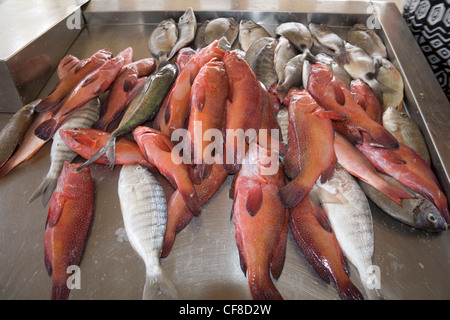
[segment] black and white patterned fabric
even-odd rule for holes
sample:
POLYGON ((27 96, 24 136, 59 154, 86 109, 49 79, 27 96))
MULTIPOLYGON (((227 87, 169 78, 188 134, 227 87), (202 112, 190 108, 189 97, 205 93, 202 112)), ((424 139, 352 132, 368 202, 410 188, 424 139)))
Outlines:
POLYGON ((450 102, 450 0, 408 0, 404 7, 403 16, 431 67, 443 90, 450 102))

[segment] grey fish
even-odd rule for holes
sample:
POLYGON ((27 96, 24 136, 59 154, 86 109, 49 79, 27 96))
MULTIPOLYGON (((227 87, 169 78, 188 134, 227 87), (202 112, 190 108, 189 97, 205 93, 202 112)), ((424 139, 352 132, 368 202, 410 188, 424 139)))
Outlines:
POLYGON ((224 36, 222 36, 219 40, 218 38, 217 47, 220 49, 224 51, 228 51, 231 50, 231 45, 227 38, 224 36))
POLYGON ((283 82, 284 78, 284 70, 288 61, 297 55, 298 51, 291 45, 288 39, 283 36, 281 36, 278 40, 275 50, 274 55, 274 65, 279 84, 283 82))
POLYGON ((205 20, 197 29, 196 34, 194 40, 194 48, 195 50, 199 50, 206 46, 205 37, 205 32, 206 28, 210 21, 211 20, 205 20))
POLYGON ((332 71, 333 75, 337 77, 341 80, 346 84, 348 88, 350 88, 350 84, 352 80, 350 76, 345 69, 341 66, 331 57, 323 53, 320 53, 315 56, 319 62, 320 62, 327 66, 330 71, 332 71))
POLYGON ((234 18, 230 17, 231 18, 217 18, 209 22, 205 30, 205 44, 207 45, 211 43, 215 40, 220 40, 224 35, 232 47, 239 33, 239 27, 237 23, 234 18))
POLYGON ((369 29, 366 25, 362 24, 355 24, 352 29, 348 32, 347 41, 361 48, 369 54, 374 60, 376 65, 380 64, 382 58, 387 58, 387 53, 385 45, 381 39, 373 29, 369 29))
POLYGON ((239 40, 240 46, 243 51, 247 51, 254 42, 259 39, 265 37, 271 37, 271 35, 265 28, 251 20, 241 20, 239 24, 239 40))
POLYGON ((381 90, 381 98, 379 98, 382 104, 385 109, 391 107, 400 108, 403 102, 404 94, 404 86, 403 79, 400 73, 394 65, 387 59, 382 58, 380 61, 380 66, 376 70, 376 78, 377 82, 381 85, 380 92, 381 90))
POLYGON ((151 35, 148 42, 148 47, 151 54, 161 63, 167 60, 169 54, 175 45, 178 40, 178 31, 176 23, 172 18, 161 21, 151 35))
POLYGON ((71 162, 76 158, 77 153, 71 150, 63 141, 59 133, 60 129, 90 128, 93 123, 98 120, 100 111, 100 100, 97 98, 91 100, 65 120, 52 138, 51 153, 50 151, 51 163, 47 175, 32 195, 28 201, 30 203, 40 196, 42 195, 42 201, 44 206, 47 205, 56 187, 58 179, 62 170, 65 161, 71 162))
POLYGON ((179 37, 176 43, 170 52, 168 56, 167 60, 169 60, 182 48, 190 44, 194 40, 197 28, 197 23, 195 15, 193 10, 190 6, 183 15, 179 19, 177 25, 179 37))
POLYGON ((369 199, 373 201, 380 209, 390 216, 412 227, 431 232, 439 232, 447 230, 447 223, 433 203, 423 197, 419 194, 404 186, 395 179, 384 174, 380 174, 380 177, 386 181, 404 190, 414 196, 414 198, 408 199, 402 199, 402 206, 400 206, 375 188, 366 183, 361 180, 357 180, 362 189, 369 199))
POLYGON ((275 29, 275 33, 280 36, 283 36, 289 40, 296 50, 303 53, 307 52, 309 53, 313 43, 313 39, 312 38, 311 33, 306 26, 300 23, 296 22, 288 22, 281 24, 275 29))
POLYGON ((257 40, 253 43, 247 51, 244 58, 252 69, 259 80, 263 83, 267 90, 269 90, 273 84, 277 83, 278 79, 274 67, 274 55, 276 44, 276 40, 271 37, 265 37, 257 40))
POLYGON ((296 87, 300 88, 302 86, 303 82, 302 74, 303 70, 303 66, 305 59, 304 54, 299 54, 288 61, 284 70, 284 81, 276 87, 276 92, 280 97, 282 101, 292 87, 296 87))
POLYGON ((107 156, 110 166, 113 167, 115 162, 115 142, 117 137, 125 134, 131 131, 139 125, 151 119, 155 116, 172 84, 175 80, 177 75, 177 67, 171 64, 166 64, 150 76, 129 104, 127 110, 117 128, 111 134, 109 139, 101 149, 89 159, 77 168, 78 171, 94 162, 104 154, 107 156))
POLYGON ((0 168, 4 165, 14 152, 26 133, 36 117, 35 106, 38 105, 41 100, 37 100, 24 106, 15 113, 9 120, 0 132, 0 168))
POLYGON ((124 225, 130 244, 143 261, 145 265, 146 271, 145 283, 143 291, 143 299, 155 299, 160 292, 165 294, 174 299, 178 299, 179 295, 177 290, 173 283, 161 267, 160 258, 160 254, 162 247, 167 226, 167 205, 164 191, 158 180, 154 177, 152 173, 142 166, 136 165, 123 165, 120 174, 118 184, 118 192, 124 225))
POLYGON ((345 42, 342 38, 335 33, 331 28, 323 24, 319 24, 309 23, 309 29, 311 33, 321 44, 330 49, 336 54, 336 59, 339 64, 343 64, 347 63, 348 59, 346 51, 345 42))
POLYGON ((424 138, 421 132, 419 127, 412 121, 406 112, 397 109, 392 107, 388 107, 383 113, 382 118, 382 123, 385 128, 400 142, 404 144, 409 147, 415 151, 430 165, 430 155, 424 138))

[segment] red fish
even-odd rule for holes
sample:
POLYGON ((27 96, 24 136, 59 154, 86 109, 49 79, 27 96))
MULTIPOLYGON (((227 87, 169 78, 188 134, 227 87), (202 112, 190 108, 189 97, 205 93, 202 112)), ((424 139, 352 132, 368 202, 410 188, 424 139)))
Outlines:
MULTIPOLYGON (((212 129, 222 130, 225 118, 225 108, 228 95, 228 79, 225 68, 224 63, 213 58, 201 68, 192 85, 191 92, 190 112, 188 128, 192 142, 191 155, 195 162, 194 174, 200 181, 208 176, 211 170, 212 163, 206 164, 204 157, 205 150, 211 142, 204 139, 204 135, 207 130, 212 129), (198 128, 201 123, 201 130, 198 128)), ((209 155, 212 160, 213 155, 209 155)))
POLYGON ((398 150, 390 150, 371 146, 366 140, 362 145, 357 146, 360 151, 370 160, 377 170, 396 179, 400 183, 425 197, 425 198, 434 203, 448 224, 450 223, 450 219, 447 199, 443 192, 441 187, 433 171, 427 162, 416 152, 412 149, 401 143, 398 150))
POLYGON ((90 100, 98 96, 109 89, 109 88, 114 81, 119 71, 123 65, 123 58, 117 57, 106 62, 102 67, 91 73, 82 80, 63 101, 61 105, 52 113, 52 118, 46 121, 36 128, 35 133, 37 136, 43 140, 47 140, 51 138, 65 119, 90 100))
POLYGON ((70 275, 68 271, 69 266, 79 266, 89 227, 91 223, 93 213, 94 193, 94 185, 91 176, 89 167, 77 171, 78 164, 71 164, 66 160, 64 166, 60 175, 57 186, 50 201, 45 233, 44 238, 44 246, 45 264, 48 274, 52 276, 52 289, 51 298, 57 300, 67 299, 71 291, 67 286, 67 280, 70 275))
POLYGON ((278 192, 280 198, 287 208, 294 208, 307 195, 319 177, 323 183, 329 179, 334 171, 337 160, 334 149, 334 131, 331 119, 338 120, 344 120, 346 116, 341 113, 333 111, 328 111, 321 107, 311 96, 306 90, 300 90, 295 88, 290 90, 288 94, 289 104, 288 111, 289 115, 288 140, 288 145, 284 160, 285 170, 287 177, 292 180, 278 192))
POLYGON ((187 63, 196 53, 197 52, 193 49, 189 47, 181 48, 177 55, 176 62, 179 67, 180 70, 182 70, 187 63))
POLYGON ((182 195, 186 203, 191 211, 196 214, 200 212, 200 204, 198 196, 195 190, 194 185, 190 178, 187 165, 182 162, 180 164, 176 164, 172 159, 172 150, 174 147, 170 139, 162 133, 152 128, 143 126, 139 126, 133 130, 133 136, 146 160, 158 169, 161 174, 169 180, 173 187, 177 188, 182 195))
MULTIPOLYGON (((242 130, 245 134, 249 129, 253 129, 256 133, 261 126, 262 116, 262 97, 261 84, 248 63, 235 52, 231 51, 227 51, 224 56, 223 59, 230 83, 229 88, 230 93, 226 108, 225 127, 228 133, 237 134, 238 130, 242 130)), ((240 153, 239 146, 234 137, 227 134, 225 141, 225 169, 231 174, 237 172, 240 166, 239 164, 245 155, 244 147, 240 153)))
POLYGON ((371 88, 361 79, 356 79, 351 81, 350 87, 350 91, 354 99, 367 113, 373 120, 382 125, 382 116, 384 108, 383 107, 379 100, 373 92, 371 88))
POLYGON ((307 89, 320 106, 327 110, 333 110, 343 112, 348 118, 344 121, 337 121, 333 122, 334 128, 351 142, 354 144, 362 144, 364 139, 361 132, 366 132, 371 139, 371 144, 391 149, 398 149, 398 142, 392 134, 381 125, 370 118, 366 111, 360 105, 356 103, 348 88, 343 81, 333 75, 333 74, 327 67, 320 63, 317 63, 311 66, 311 70, 309 75, 307 89))
POLYGON ((129 47, 118 53, 116 57, 122 57, 124 61, 124 66, 129 64, 133 62, 133 51, 132 47, 129 47))
POLYGON ((155 70, 156 66, 156 60, 153 58, 145 58, 128 64, 123 66, 121 72, 125 69, 129 67, 134 67, 137 69, 139 78, 144 77, 149 75, 155 70))
POLYGON ((98 51, 92 56, 86 59, 80 61, 67 72, 66 76, 59 81, 52 93, 44 99, 37 105, 35 110, 38 112, 42 112, 48 110, 53 109, 70 93, 73 88, 88 75, 102 66, 112 57, 111 52, 102 49, 98 51))
POLYGON ((80 61, 78 58, 72 55, 66 55, 60 62, 57 67, 57 73, 58 77, 60 80, 64 78, 74 66, 78 64, 80 61))
POLYGON ((326 215, 322 208, 307 195, 303 199, 296 207, 289 209, 290 216, 289 219, 290 228, 297 243, 305 257, 323 281, 329 284, 332 279, 341 298, 345 300, 362 300, 363 296, 358 289, 349 278, 350 270, 334 233, 331 228, 326 215))
POLYGON ((163 103, 157 116, 154 121, 156 125, 155 128, 159 130, 166 135, 170 137, 173 131, 177 129, 184 128, 188 121, 190 108, 190 97, 191 87, 202 66, 214 58, 221 60, 225 52, 217 47, 217 40, 212 43, 195 54, 186 64, 181 71, 168 95, 163 103))
POLYGON ((276 173, 264 175, 262 162, 266 161, 260 156, 265 153, 260 146, 250 148, 234 183, 233 210, 236 243, 239 251, 241 269, 247 276, 250 290, 253 300, 279 300, 284 299, 272 281, 270 274, 277 280, 280 276, 284 265, 286 245, 288 230, 288 211, 280 201, 276 193, 284 184, 285 178, 282 167, 277 165, 276 173))
MULTIPOLYGON (((167 257, 171 250, 175 241, 176 235, 187 226, 194 216, 194 214, 188 207, 178 189, 171 195, 168 201, 168 220, 162 250, 161 257, 167 257)), ((204 205, 219 189, 223 184, 228 176, 228 174, 224 169, 222 164, 213 163, 211 172, 207 178, 202 181, 200 185, 194 185, 197 194, 199 198, 200 205, 204 205)))
MULTIPOLYGON (((68 147, 82 157, 89 160, 94 154, 104 146, 110 137, 110 133, 95 129, 60 129, 59 132, 60 136, 68 147)), ((156 172, 156 168, 145 159, 135 141, 130 140, 124 137, 118 140, 115 147, 116 149, 115 165, 141 165, 150 169, 151 171, 156 172)), ((108 158, 104 155, 94 162, 96 163, 109 164, 108 158)))

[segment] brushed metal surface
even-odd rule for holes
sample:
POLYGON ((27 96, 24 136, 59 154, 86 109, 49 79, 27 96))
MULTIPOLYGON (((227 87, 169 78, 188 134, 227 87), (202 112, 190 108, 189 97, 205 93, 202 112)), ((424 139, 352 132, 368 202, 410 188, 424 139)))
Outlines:
MULTIPOLYGON (((48 142, 37 154, 0 180, 0 299, 50 299, 51 279, 46 272, 43 259, 43 246, 44 228, 48 207, 43 207, 39 199, 28 205, 27 201, 46 173, 50 164, 50 145, 48 142)), ((230 218, 231 202, 227 195, 232 181, 230 177, 212 199, 202 209, 201 215, 193 220, 177 237, 173 250, 167 258, 162 259, 162 266, 168 273, 184 299, 251 299, 246 278, 240 269, 233 222, 230 218)), ((145 267, 124 236, 123 224, 117 192, 117 184, 120 166, 111 170, 107 166, 95 164, 91 167, 96 190, 94 219, 81 264, 81 289, 71 291, 70 299, 141 299, 145 276, 145 267)), ((373 263, 381 268, 381 289, 386 299, 450 299, 450 239, 449 232, 434 235, 408 227, 390 217, 371 204, 374 222, 375 248, 373 263)), ((147 41, 154 27, 163 17, 181 12, 182 8, 176 6, 172 12, 158 14, 147 12, 140 13, 142 18, 155 17, 156 21, 146 20, 142 23, 128 23, 135 13, 130 11, 124 12, 119 8, 108 15, 104 12, 95 13, 89 4, 90 16, 86 13, 87 24, 67 52, 81 58, 86 57, 103 47, 115 54, 129 46, 133 47, 135 59, 148 57, 147 41)), ((281 276, 275 284, 285 299, 339 299, 335 288, 321 280, 306 260, 289 232, 285 265, 281 276)), ((254 18, 272 31, 279 22, 294 19, 306 22, 313 19, 335 24, 343 36, 353 22, 367 20, 367 11, 352 11, 351 7, 324 7, 319 2, 301 12, 262 12, 208 11, 208 6, 202 6, 203 11, 197 13, 199 20, 222 14, 239 18, 254 18)), ((431 71, 423 64, 415 66, 419 71, 411 70, 408 55, 416 51, 416 44, 407 40, 403 23, 391 25, 382 19, 384 26, 380 32, 387 43, 390 57, 397 61, 405 76, 419 72, 425 81, 430 81, 431 71)), ((436 93, 432 83, 420 84, 414 79, 406 82, 406 106, 411 114, 418 113, 419 121, 424 112, 418 112, 419 108, 441 108, 428 99, 428 95, 436 93), (413 99, 418 94, 415 85, 426 95, 422 100, 413 99)), ((448 164, 450 155, 433 150, 433 162, 445 168, 448 164)), ((42 97, 49 93, 58 80, 54 72, 41 93, 42 97)), ((362 288, 356 269, 351 265, 351 278, 358 287, 362 288)), ((4 125, 11 115, 0 114, 0 126, 4 125)), ((171 189, 165 180, 159 177, 168 194, 171 189)), ((398 9, 392 7, 385 14, 398 9)), ((427 120, 425 127, 433 125, 427 120)), ((398 11, 393 16, 398 19, 398 11)))

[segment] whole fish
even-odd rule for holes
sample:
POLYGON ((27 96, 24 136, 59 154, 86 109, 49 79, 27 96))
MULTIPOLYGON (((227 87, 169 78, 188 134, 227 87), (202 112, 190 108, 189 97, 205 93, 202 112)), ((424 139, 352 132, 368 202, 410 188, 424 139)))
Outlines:
POLYGON ((377 82, 380 84, 381 98, 379 98, 382 103, 384 108, 393 107, 401 109, 404 96, 404 85, 402 76, 395 66, 388 60, 383 58, 381 60, 381 64, 377 70, 376 77, 377 82))
POLYGON ((238 37, 240 46, 243 51, 247 51, 254 42, 259 39, 265 37, 271 37, 271 34, 263 27, 255 22, 251 20, 241 20, 239 24, 239 35, 238 37))
POLYGON ((235 19, 231 17, 229 18, 220 17, 212 20, 209 22, 205 29, 205 44, 207 45, 211 43, 215 40, 220 40, 224 35, 232 47, 239 33, 239 26, 235 19))
POLYGON ((72 55, 66 55, 59 63, 57 67, 57 73, 58 77, 60 80, 66 76, 72 68, 73 67, 81 61, 76 57, 72 55))
POLYGON ((335 53, 338 64, 346 64, 349 59, 346 48, 344 40, 339 36, 329 27, 323 24, 310 23, 308 26, 311 33, 321 44, 330 49, 335 53))
POLYGON ((266 153, 254 143, 249 151, 234 183, 233 208, 232 214, 234 218, 236 243, 239 251, 241 269, 247 276, 252 298, 256 300, 279 300, 284 299, 272 281, 271 276, 275 279, 279 278, 283 269, 286 251, 286 243, 288 231, 288 213, 286 209, 277 197, 277 192, 284 184, 284 175, 281 165, 274 174, 264 175, 263 170, 266 153))
POLYGON ((332 71, 333 75, 340 79, 341 80, 349 87, 351 86, 351 78, 349 75, 342 66, 337 63, 332 57, 328 55, 323 53, 320 53, 315 56, 318 61, 322 63, 326 66, 332 71))
POLYGON ((294 57, 298 54, 297 50, 291 45, 288 39, 281 35, 277 43, 274 53, 274 66, 275 70, 278 80, 278 85, 284 81, 284 72, 286 65, 290 59, 294 57))
POLYGON ((447 230, 447 223, 433 203, 426 199, 421 195, 406 187, 393 178, 383 174, 379 175, 389 183, 403 189, 404 190, 414 196, 410 199, 403 199, 401 205, 398 205, 379 191, 368 184, 360 180, 358 182, 361 188, 370 200, 371 200, 388 215, 412 227, 424 230, 430 232, 439 232, 447 230))
MULTIPOLYGON (((66 145, 74 152, 86 159, 90 158, 102 147, 106 144, 110 137, 110 133, 103 131, 89 128, 87 129, 64 129, 60 128, 59 134, 66 145)), ((115 149, 116 147, 115 165, 141 165, 146 167, 153 172, 157 172, 156 168, 145 159, 140 150, 136 142, 127 138, 123 137, 116 141, 115 149)), ((94 162, 104 164, 109 164, 107 157, 103 155, 94 162)))
POLYGON ((283 204, 288 208, 292 208, 299 204, 302 199, 307 195, 319 177, 324 182, 330 178, 334 170, 337 160, 334 149, 334 131, 331 119, 345 119, 345 115, 331 111, 327 111, 321 107, 316 102, 306 90, 292 89, 288 96, 289 102, 289 113, 288 146, 287 151, 284 157, 284 167, 286 175, 291 181, 279 190, 278 194, 283 204))
POLYGON ((333 122, 334 128, 351 142, 354 144, 361 144, 364 140, 362 132, 366 133, 370 136, 371 144, 393 149, 398 148, 398 142, 393 135, 380 124, 371 119, 365 110, 355 102, 348 88, 341 80, 334 76, 327 67, 320 63, 317 63, 311 66, 311 70, 308 82, 308 90, 312 96, 324 109, 329 110, 339 111, 348 116, 346 120, 333 122))
POLYGON ((72 162, 78 154, 74 152, 65 144, 59 133, 61 129, 88 128, 99 118, 100 102, 98 98, 91 100, 65 120, 53 137, 53 139, 50 154, 51 161, 49 170, 41 183, 37 188, 28 201, 29 204, 42 194, 42 202, 45 207, 47 205, 56 187, 58 178, 64 165, 65 161, 72 162))
POLYGON ((156 130, 155 129, 143 126, 139 126, 133 130, 132 134, 146 160, 158 169, 158 170, 171 184, 175 188, 181 193, 188 207, 194 214, 198 214, 200 211, 200 202, 193 183, 190 178, 187 165, 183 162, 179 163, 174 162, 172 155, 172 151, 174 147, 169 137, 156 130))
POLYGON ((26 133, 29 129, 36 118, 35 107, 41 100, 37 100, 26 105, 13 114, 6 124, 0 132, 0 167, 2 167, 12 155, 17 148, 20 144, 24 137, 26 133))
POLYGON ((36 106, 36 112, 42 112, 48 110, 53 110, 73 89, 91 73, 101 67, 112 57, 112 53, 106 50, 102 49, 93 54, 91 57, 82 60, 71 68, 67 73, 67 75, 58 82, 54 90, 36 106))
POLYGON ((90 100, 97 97, 108 89, 114 81, 119 71, 123 65, 123 58, 117 57, 109 60, 101 67, 88 75, 78 84, 64 100, 61 105, 53 113, 51 118, 36 128, 35 132, 36 136, 40 138, 44 141, 50 139, 60 126, 65 119, 90 100))
POLYGON ((168 136, 171 136, 172 132, 177 129, 184 128, 189 116, 190 106, 190 95, 191 87, 195 78, 199 72, 202 66, 214 58, 221 60, 225 52, 217 47, 218 41, 215 41, 198 52, 186 63, 163 102, 155 119, 154 124, 155 129, 159 130, 168 136))
POLYGON ((296 242, 308 261, 323 281, 328 283, 332 280, 335 285, 340 297, 345 300, 362 300, 363 296, 350 279, 350 271, 349 267, 326 215, 320 205, 311 200, 308 194, 296 207, 289 209, 289 225, 296 242))
POLYGON ((294 47, 297 50, 302 53, 309 53, 312 46, 313 41, 310 32, 306 26, 301 23, 297 22, 287 22, 281 24, 275 29, 275 33, 280 36, 287 38, 294 47))
MULTIPOLYGON (((168 216, 167 227, 164 239, 164 242, 161 253, 161 257, 167 257, 173 247, 177 234, 183 230, 189 223, 195 215, 186 204, 182 195, 178 189, 170 196, 167 204, 168 208, 168 216)), ((213 162, 211 172, 208 177, 203 180, 200 185, 194 185, 201 206, 208 202, 224 183, 228 176, 228 174, 225 170, 222 164, 214 163, 213 162)))
POLYGON ((178 29, 175 21, 171 18, 161 21, 152 33, 148 41, 148 47, 151 54, 158 60, 160 64, 168 60, 168 56, 171 51, 174 47, 178 40, 178 29))
POLYGON ((250 46, 246 52, 245 59, 248 63, 252 69, 259 80, 263 83, 267 90, 271 88, 273 84, 277 84, 278 80, 274 67, 274 55, 276 44, 275 38, 268 37, 264 37, 257 40, 250 46))
POLYGON ((350 86, 350 91, 354 99, 367 113, 373 120, 382 125, 382 115, 384 109, 379 100, 373 92, 371 88, 361 79, 356 79, 351 81, 350 86))
MULTIPOLYGON (((369 299, 383 299, 381 292, 378 288, 369 289, 368 285, 370 280, 369 275, 368 268, 373 265, 374 240, 374 236, 372 216, 368 200, 356 181, 350 174, 339 166, 337 166, 332 178, 323 184, 318 180, 312 191, 312 195, 318 199, 329 220, 332 229, 345 256, 357 269, 362 283, 369 299)), ((376 283, 380 284, 380 279, 376 279, 376 283)))
POLYGON ((146 268, 146 278, 143 293, 143 299, 150 300, 155 298, 161 292, 168 295, 171 299, 178 299, 179 295, 176 288, 168 276, 161 267, 160 258, 160 253, 162 246, 167 224, 167 205, 163 188, 153 174, 140 165, 124 165, 120 172, 118 187, 118 192, 124 225, 130 244, 143 261, 146 268))
POLYGON ((210 21, 211 20, 206 20, 202 22, 202 23, 197 29, 196 34, 194 40, 194 48, 195 50, 199 50, 205 47, 206 46, 205 35, 206 28, 210 21))
POLYGON ((406 145, 414 150, 430 165, 430 155, 426 143, 422 134, 418 126, 411 120, 406 112, 397 109, 393 107, 389 107, 383 112, 382 119, 382 123, 385 128, 389 131, 396 137, 398 141, 406 145))
POLYGON ((279 83, 275 90, 279 97, 281 101, 283 101, 291 88, 301 88, 303 83, 302 78, 303 66, 305 59, 304 54, 299 54, 294 57, 288 61, 284 70, 283 82, 279 83))
POLYGON ((381 177, 379 173, 372 164, 357 148, 341 135, 335 131, 334 149, 338 160, 338 163, 352 175, 370 185, 377 190, 382 193, 398 205, 401 206, 404 199, 411 199, 412 197, 410 193, 406 192, 401 188, 399 188, 394 185, 389 183, 381 177))
POLYGON ((191 92, 190 112, 188 128, 191 138, 191 154, 195 164, 194 173, 198 178, 203 179, 209 175, 212 165, 205 157, 212 157, 212 154, 206 155, 205 150, 211 142, 204 139, 204 135, 207 130, 213 129, 222 130, 225 120, 225 109, 228 96, 228 77, 223 62, 213 59, 206 64, 201 68, 192 85, 191 92), (201 128, 197 127, 201 124, 201 128))
POLYGON ((347 41, 361 48, 369 54, 375 61, 376 65, 380 63, 382 58, 387 58, 387 53, 386 48, 383 42, 374 29, 369 29, 366 25, 362 24, 355 24, 349 32, 348 31, 347 37, 347 41))
POLYGON ((189 47, 185 47, 185 48, 180 49, 177 55, 177 57, 176 62, 178 66, 180 71, 182 70, 187 63, 196 53, 197 52, 193 49, 189 47))
POLYGON ((392 150, 370 146, 366 141, 362 144, 357 146, 360 151, 370 160, 377 170, 394 178, 405 186, 422 195, 427 199, 434 203, 437 208, 448 224, 450 222, 450 218, 447 199, 441 188, 440 184, 431 168, 426 161, 421 158, 419 154, 412 149, 401 143, 398 150, 392 150))
POLYGON ((108 141, 97 153, 80 166, 82 168, 94 162, 104 154, 108 159, 111 167, 115 162, 115 144, 116 138, 131 131, 139 125, 154 117, 163 100, 175 79, 177 74, 177 70, 175 66, 171 64, 166 64, 151 76, 142 87, 130 103, 125 114, 117 128, 112 132, 108 141))
POLYGON ((194 39, 196 32, 197 27, 197 23, 195 15, 193 10, 190 6, 183 15, 179 19, 177 24, 178 32, 178 39, 168 56, 166 60, 170 60, 181 48, 185 47, 191 43, 194 39))
POLYGON ((91 177, 90 168, 85 168, 80 171, 77 170, 78 164, 71 164, 66 161, 59 177, 57 185, 50 201, 44 236, 44 250, 45 266, 48 274, 52 276, 52 289, 51 298, 54 300, 63 300, 68 298, 70 291, 67 285, 67 280, 71 274, 67 272, 69 266, 79 266, 93 215, 94 199, 94 184, 91 177))

